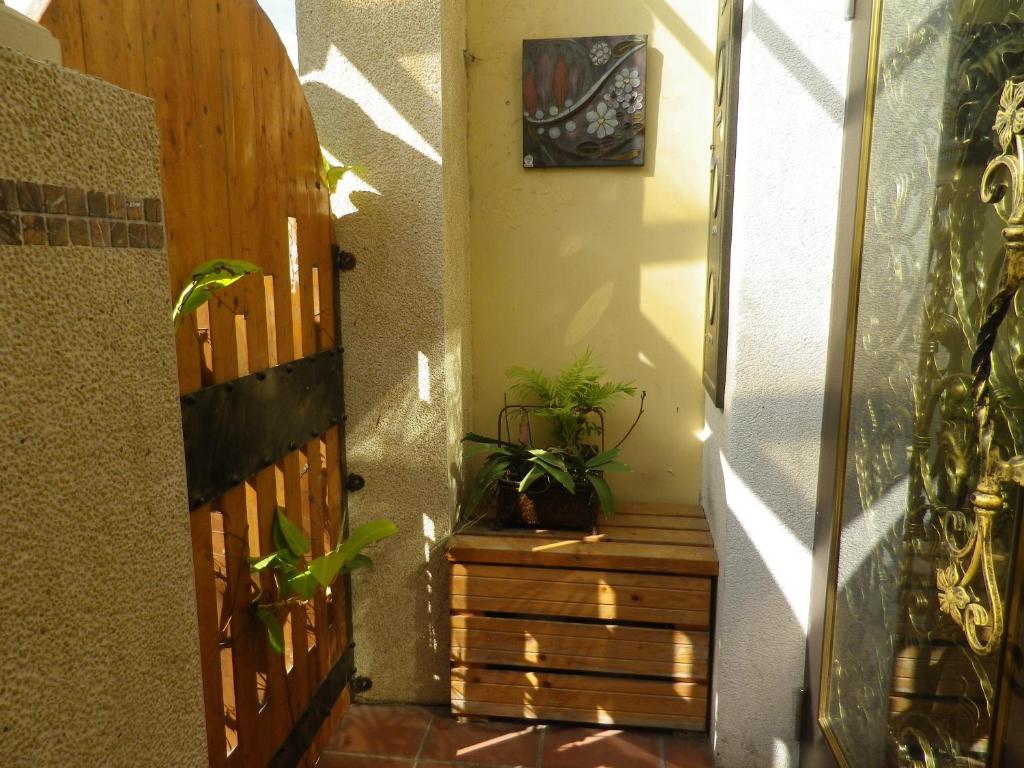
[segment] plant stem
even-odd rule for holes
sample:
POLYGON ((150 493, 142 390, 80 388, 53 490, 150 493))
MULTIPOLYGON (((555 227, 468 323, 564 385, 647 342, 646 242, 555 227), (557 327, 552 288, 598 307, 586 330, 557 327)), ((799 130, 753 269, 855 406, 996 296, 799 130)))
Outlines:
POLYGON ((636 427, 640 419, 644 413, 644 404, 647 394, 645 390, 641 392, 640 404, 638 413, 634 421, 629 429, 620 441, 615 445, 613 449, 618 449, 629 437, 636 427))

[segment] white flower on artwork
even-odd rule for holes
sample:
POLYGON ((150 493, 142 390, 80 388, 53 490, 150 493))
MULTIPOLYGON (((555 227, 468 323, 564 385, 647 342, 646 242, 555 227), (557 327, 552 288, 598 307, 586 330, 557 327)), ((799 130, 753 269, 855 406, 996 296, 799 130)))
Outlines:
POLYGON ((642 92, 638 91, 634 91, 629 95, 624 104, 626 112, 631 115, 643 110, 644 106, 644 96, 642 92))
POLYGON ((595 66, 599 66, 607 63, 611 55, 611 51, 607 42, 600 41, 591 46, 590 55, 592 61, 595 66))
POLYGON ((588 112, 586 116, 589 124, 587 130, 589 134, 596 134, 597 138, 601 139, 613 134, 615 129, 618 125, 616 111, 607 104, 603 102, 599 102, 594 110, 588 112))
POLYGON ((615 90, 618 92, 629 93, 640 86, 639 70, 635 69, 623 69, 615 76, 615 90))

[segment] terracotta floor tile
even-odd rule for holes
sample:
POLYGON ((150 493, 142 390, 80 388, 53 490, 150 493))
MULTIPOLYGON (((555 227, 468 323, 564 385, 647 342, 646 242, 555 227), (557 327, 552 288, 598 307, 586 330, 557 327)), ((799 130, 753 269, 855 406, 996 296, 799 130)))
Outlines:
POLYGON ((477 723, 458 723, 450 717, 437 717, 432 723, 422 755, 425 760, 453 761, 457 764, 500 766, 504 768, 535 768, 537 761, 540 730, 532 726, 477 723))
POLYGON ((713 763, 711 749, 707 735, 692 736, 669 738, 665 740, 665 748, 666 768, 713 768, 713 763))
POLYGON ((351 708, 342 723, 332 736, 325 751, 408 758, 414 758, 418 753, 432 716, 430 710, 419 707, 360 705, 351 708))
POLYGON ((413 768, 414 764, 413 760, 365 755, 345 755, 334 753, 324 753, 318 764, 318 768, 413 768))
POLYGON ((542 768, 661 768, 659 737, 640 733, 631 733, 615 730, 573 728, 569 729, 552 729, 546 734, 542 768))

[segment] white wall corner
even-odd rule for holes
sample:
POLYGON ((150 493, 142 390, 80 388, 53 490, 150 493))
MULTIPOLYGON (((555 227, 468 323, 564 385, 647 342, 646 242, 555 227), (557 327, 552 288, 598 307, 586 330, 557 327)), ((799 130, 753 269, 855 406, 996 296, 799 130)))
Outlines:
POLYGON ((746 3, 742 40, 725 408, 719 412, 708 400, 705 417, 710 433, 704 452, 703 497, 721 560, 712 726, 717 763, 722 768, 797 768, 800 748, 793 738, 798 692, 803 683, 815 506, 848 65, 849 28, 840 5, 810 0, 765 0, 746 3), (776 111, 764 105, 784 103, 791 107, 776 111))
POLYGON ((365 477, 366 488, 348 499, 352 525, 383 517, 395 521, 400 532, 373 552, 375 569, 353 577, 353 613, 357 665, 375 684, 364 700, 438 704, 449 698, 448 588, 442 544, 455 510, 461 459, 458 442, 466 423, 469 325, 467 230, 468 178, 466 158, 464 76, 448 87, 462 65, 465 14, 461 0, 419 0, 402 4, 387 0, 297 0, 296 7, 299 72, 323 148, 337 161, 366 169, 345 178, 333 202, 347 204, 348 213, 337 220, 336 240, 357 256, 360 265, 342 278, 342 320, 346 357, 347 451, 349 467, 365 477))

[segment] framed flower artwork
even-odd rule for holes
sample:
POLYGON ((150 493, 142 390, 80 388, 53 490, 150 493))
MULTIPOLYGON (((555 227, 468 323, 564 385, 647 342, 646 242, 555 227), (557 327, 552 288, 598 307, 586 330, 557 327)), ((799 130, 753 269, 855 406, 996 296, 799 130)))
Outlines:
POLYGON ((525 40, 523 44, 523 162, 524 168, 644 166, 645 156, 647 35, 613 36, 525 40))

